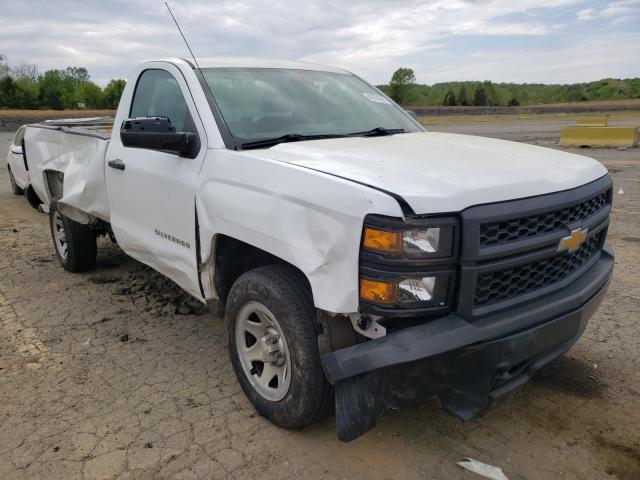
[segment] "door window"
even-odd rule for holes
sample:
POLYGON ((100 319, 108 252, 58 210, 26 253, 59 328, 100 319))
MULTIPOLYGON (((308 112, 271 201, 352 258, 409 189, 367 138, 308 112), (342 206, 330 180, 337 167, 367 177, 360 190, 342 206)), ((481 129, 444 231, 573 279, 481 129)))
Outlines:
POLYGON ((172 74, 164 70, 156 69, 150 69, 145 71, 139 76, 131 106, 130 117, 167 117, 178 132, 188 132, 197 133, 195 126, 178 83, 172 74))

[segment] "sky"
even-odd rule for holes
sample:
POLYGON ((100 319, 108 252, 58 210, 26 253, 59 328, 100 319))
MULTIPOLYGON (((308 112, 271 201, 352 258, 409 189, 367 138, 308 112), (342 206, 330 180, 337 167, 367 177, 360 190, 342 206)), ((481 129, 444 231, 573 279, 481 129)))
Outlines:
MULTIPOLYGON (((206 64, 206 57, 237 56, 307 61, 345 68, 376 84, 387 83, 396 68, 412 67, 419 83, 431 84, 444 81, 491 80, 496 82, 561 83, 586 82, 608 77, 623 78, 640 76, 640 0, 589 1, 585 0, 334 0, 323 1, 303 0, 237 1, 217 0, 170 0, 170 4, 198 59, 206 64)), ((161 0, 48 0, 0 0, 0 54, 6 55, 10 65, 37 64, 41 71, 69 66, 85 66, 94 81, 103 87, 112 78, 125 78, 137 63, 144 60, 171 57, 188 57, 188 52, 161 0)))

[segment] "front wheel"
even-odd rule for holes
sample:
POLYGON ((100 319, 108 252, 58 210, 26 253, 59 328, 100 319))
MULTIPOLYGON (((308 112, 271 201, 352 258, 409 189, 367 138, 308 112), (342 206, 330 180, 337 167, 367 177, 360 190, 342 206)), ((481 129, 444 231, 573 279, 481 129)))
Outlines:
POLYGON ((318 330, 311 295, 303 277, 293 269, 282 265, 271 265, 250 271, 240 276, 233 285, 227 301, 228 338, 230 355, 234 370, 244 392, 259 413, 277 425, 287 428, 301 428, 320 419, 329 411, 332 404, 332 389, 324 377, 317 342, 318 330))
POLYGON ((95 232, 89 227, 74 221, 60 213, 57 204, 54 200, 50 205, 49 214, 50 226, 54 247, 59 260, 64 269, 70 272, 79 272, 87 270, 95 266, 97 254, 97 244, 95 232))
POLYGON ((22 195, 24 192, 24 190, 18 186, 15 180, 15 178, 10 167, 8 165, 8 169, 12 191, 15 195, 22 195))

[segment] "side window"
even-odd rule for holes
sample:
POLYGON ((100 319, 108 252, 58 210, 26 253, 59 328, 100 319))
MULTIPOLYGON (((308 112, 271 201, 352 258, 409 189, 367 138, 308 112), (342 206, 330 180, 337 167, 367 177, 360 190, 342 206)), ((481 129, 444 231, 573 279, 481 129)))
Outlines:
POLYGON ((24 127, 21 127, 16 133, 13 144, 17 146, 21 146, 22 141, 24 137, 25 129, 24 127))
POLYGON ((167 117, 178 132, 190 132, 197 133, 186 103, 176 79, 168 71, 157 69, 150 69, 142 72, 136 85, 129 117, 154 117, 158 116, 167 117))

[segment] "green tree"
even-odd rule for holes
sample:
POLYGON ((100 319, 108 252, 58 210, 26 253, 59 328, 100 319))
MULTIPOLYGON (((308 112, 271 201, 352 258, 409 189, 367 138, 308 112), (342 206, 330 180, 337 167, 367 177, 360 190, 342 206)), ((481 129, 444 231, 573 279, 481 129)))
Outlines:
POLYGON ((75 89, 74 100, 76 105, 80 103, 84 104, 87 108, 96 109, 101 107, 103 103, 103 92, 99 86, 91 82, 88 81, 81 84, 75 89))
POLYGON ((7 75, 0 79, 0 107, 16 108, 16 95, 17 89, 14 81, 11 77, 7 75))
POLYGON ((462 106, 469 106, 469 102, 467 98, 467 94, 465 85, 463 84, 460 88, 458 94, 457 101, 458 99, 458 104, 462 106))
POLYGON ((513 97, 509 100, 508 105, 510 107, 516 107, 520 105, 520 104, 517 98, 513 97))
POLYGON ((478 106, 486 106, 487 104, 487 99, 486 92, 483 86, 479 85, 475 89, 473 101, 473 105, 478 106))
POLYGON ((66 80, 72 82, 74 86, 78 86, 82 84, 90 81, 90 77, 86 68, 82 67, 72 67, 68 66, 62 73, 63 76, 66 80))
POLYGON ((455 95, 452 89, 449 89, 446 94, 443 101, 443 105, 446 106, 456 106, 457 104, 455 95))
POLYGON ((40 94, 40 100, 43 106, 54 109, 60 110, 65 108, 66 99, 70 92, 68 92, 68 87, 61 71, 55 69, 46 71, 39 79, 40 94))
POLYGON ((114 79, 109 82, 105 88, 103 94, 103 100, 105 108, 115 109, 118 107, 119 101, 126 84, 126 81, 122 79, 114 79))
POLYGON ((413 70, 409 68, 399 68, 394 73, 390 82, 391 95, 394 100, 400 104, 405 104, 413 90, 416 80, 413 70))
POLYGON ((487 104, 492 106, 501 105, 505 104, 503 103, 501 94, 497 85, 490 81, 484 81, 483 86, 486 93, 487 104))
POLYGON ((23 77, 15 80, 16 90, 16 107, 19 108, 33 109, 38 108, 39 88, 38 82, 23 77))

